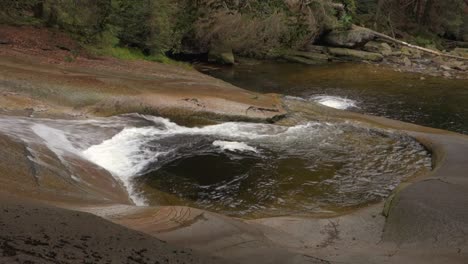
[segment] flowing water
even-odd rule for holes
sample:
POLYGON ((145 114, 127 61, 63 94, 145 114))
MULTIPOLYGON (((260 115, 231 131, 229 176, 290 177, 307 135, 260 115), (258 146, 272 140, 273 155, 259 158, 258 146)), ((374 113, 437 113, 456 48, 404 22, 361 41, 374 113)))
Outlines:
MULTIPOLYGON (((212 210, 230 215, 248 217, 333 212, 381 200, 389 194, 393 188, 408 176, 431 168, 431 156, 419 143, 407 136, 392 131, 374 130, 360 127, 350 122, 336 123, 307 122, 290 127, 267 124, 232 122, 200 127, 185 127, 160 117, 133 114, 121 116, 83 120, 59 120, 0 116, 0 132, 23 141, 34 155, 34 144, 45 145, 57 155, 63 163, 76 158, 86 159, 106 169, 126 187, 135 203, 153 205, 187 205, 212 210)), ((76 181, 80 175, 74 175, 76 181)))
POLYGON ((331 63, 324 65, 313 66, 291 63, 269 62, 261 63, 244 63, 233 67, 217 68, 199 68, 204 72, 246 89, 266 93, 277 93, 300 97, 304 99, 314 101, 331 107, 370 114, 442 129, 468 134, 468 80, 454 80, 411 73, 403 73, 375 65, 344 63, 331 63))

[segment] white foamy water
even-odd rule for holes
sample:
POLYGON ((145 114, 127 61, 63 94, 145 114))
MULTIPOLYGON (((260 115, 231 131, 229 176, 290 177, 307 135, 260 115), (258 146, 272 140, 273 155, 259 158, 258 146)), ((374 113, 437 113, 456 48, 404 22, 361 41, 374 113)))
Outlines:
POLYGON ((243 151, 252 152, 257 152, 259 151, 255 148, 250 146, 243 142, 240 142, 224 141, 217 140, 213 142, 213 145, 222 149, 223 150, 236 151, 245 152, 243 151))
MULTIPOLYGON (((296 130, 306 129, 314 124, 313 123, 292 127, 285 127, 263 124, 229 122, 217 125, 190 128, 178 125, 164 118, 147 116, 148 120, 152 120, 157 126, 133 128, 126 128, 111 138, 99 144, 90 147, 82 152, 83 156, 118 176, 125 182, 134 176, 139 174, 149 165, 157 161, 159 157, 171 154, 179 148, 183 147, 183 142, 180 147, 176 141, 173 145, 164 146, 160 144, 164 140, 169 141, 171 137, 182 136, 187 136, 191 137, 202 136, 209 136, 217 138, 230 139, 237 139, 253 141, 270 140, 275 137, 282 137, 287 140, 286 134, 290 137, 295 137, 301 132, 296 130)), ((245 142, 222 140, 215 140, 212 145, 224 150, 257 152, 257 148, 250 146, 245 142)))
POLYGON ((353 107, 357 107, 357 102, 353 100, 336 96, 328 96, 324 95, 322 96, 315 96, 311 98, 311 100, 318 103, 326 106, 329 107, 342 110, 348 109, 353 107))
POLYGON ((35 124, 31 126, 32 131, 41 138, 43 139, 47 147, 55 153, 57 157, 62 158, 65 154, 67 152, 80 155, 80 153, 71 143, 63 131, 49 127, 49 126, 41 124, 35 124))

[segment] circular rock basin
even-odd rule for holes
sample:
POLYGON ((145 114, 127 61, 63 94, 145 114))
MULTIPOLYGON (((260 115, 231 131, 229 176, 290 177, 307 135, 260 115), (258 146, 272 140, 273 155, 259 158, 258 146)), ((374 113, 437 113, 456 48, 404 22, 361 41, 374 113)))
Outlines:
POLYGON ((408 136, 389 131, 367 129, 348 123, 324 123, 310 122, 291 127, 266 124, 242 123, 226 123, 198 128, 190 128, 177 125, 165 119, 151 117, 155 125, 136 128, 126 128, 112 138, 85 151, 89 158, 118 175, 139 176, 131 179, 132 193, 150 205, 187 205, 239 217, 257 217, 293 214, 332 213, 378 201, 387 196, 406 177, 431 169, 431 157, 424 147, 408 136), (109 163, 109 154, 116 158, 109 163))
MULTIPOLYGON (((422 145, 408 136, 391 131, 368 129, 349 122, 333 123, 307 122, 291 127, 266 124, 233 122, 194 128, 181 126, 160 117, 133 115, 83 120, 60 120, 1 117, 0 131, 28 142, 47 145, 64 163, 74 161, 67 156, 81 157, 105 168, 123 183, 134 201, 140 205, 185 205, 209 210, 232 216, 248 218, 296 214, 337 213, 346 210, 382 200, 402 181, 406 178, 431 169, 431 157, 422 145)), ((74 180, 80 181, 79 175, 74 175, 74 180)))

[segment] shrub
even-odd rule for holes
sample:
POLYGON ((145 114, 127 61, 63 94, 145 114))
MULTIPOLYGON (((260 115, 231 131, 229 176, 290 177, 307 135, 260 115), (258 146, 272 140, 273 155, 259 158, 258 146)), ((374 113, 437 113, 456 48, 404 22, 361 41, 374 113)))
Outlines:
POLYGON ((42 0, 2 0, 0 4, 0 23, 4 23, 20 25, 25 24, 33 24, 40 23, 40 19, 42 15, 42 0))
POLYGON ((204 0, 197 8, 198 15, 194 27, 194 37, 201 50, 207 50, 216 46, 225 46, 231 48, 236 52, 243 55, 262 57, 281 49, 292 49, 300 47, 307 43, 312 42, 322 31, 332 28, 336 21, 329 1, 323 0, 307 1, 291 1, 286 0, 264 1, 256 0, 239 2, 237 1, 204 0))
POLYGON ((85 43, 89 43, 94 42, 99 35, 106 30, 106 23, 111 11, 111 5, 110 0, 42 0, 42 6, 43 4, 42 17, 47 25, 58 27, 72 34, 85 43))
POLYGON ((176 18, 175 14, 178 10, 178 6, 177 2, 166 0, 113 0, 112 5, 113 11, 110 20, 110 24, 114 26, 120 45, 139 48, 146 54, 156 54, 166 51, 176 44, 177 40, 173 37, 173 29, 176 22, 176 18))
POLYGON ((463 20, 466 15, 463 8, 468 8, 464 0, 446 0, 442 1, 432 0, 374 0, 377 2, 374 20, 375 23, 380 26, 380 30, 390 30, 395 29, 411 33, 422 32, 436 34, 442 37, 457 38, 461 38, 464 22, 463 20))

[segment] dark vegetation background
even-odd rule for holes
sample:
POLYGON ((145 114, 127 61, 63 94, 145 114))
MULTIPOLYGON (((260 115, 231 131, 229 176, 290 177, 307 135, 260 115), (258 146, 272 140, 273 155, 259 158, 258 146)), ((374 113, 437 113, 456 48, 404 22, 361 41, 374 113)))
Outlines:
POLYGON ((59 29, 69 33, 92 52, 124 58, 151 58, 155 60, 164 60, 164 53, 203 53, 218 47, 226 47, 233 50, 236 54, 255 57, 265 57, 286 49, 295 49, 317 40, 325 33, 335 29, 345 29, 354 24, 365 26, 386 34, 424 46, 442 49, 446 39, 454 41, 468 41, 468 0, 273 0, 84 0, 1 0, 0 5, 0 23, 19 25, 45 26, 59 29))

